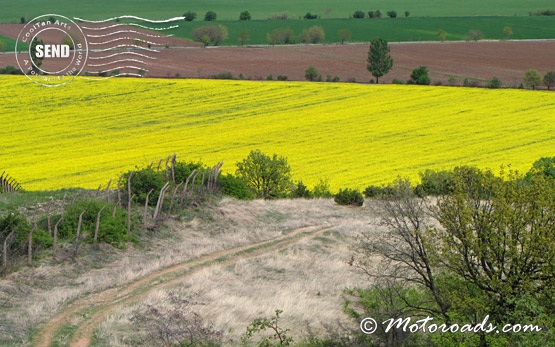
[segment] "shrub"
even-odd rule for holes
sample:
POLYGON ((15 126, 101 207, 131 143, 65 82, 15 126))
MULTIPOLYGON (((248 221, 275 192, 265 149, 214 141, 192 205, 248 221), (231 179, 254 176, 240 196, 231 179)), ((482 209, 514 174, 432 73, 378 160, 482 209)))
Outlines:
POLYGON ((419 196, 425 196, 430 195, 435 196, 446 195, 451 194, 454 190, 454 186, 453 171, 441 171, 427 170, 420 173, 421 183, 417 185, 415 189, 415 193, 419 196))
POLYGON ((31 230, 29 223, 25 217, 18 212, 12 210, 9 214, 2 218, 0 218, 0 240, 4 241, 13 231, 13 233, 11 240, 14 240, 9 243, 9 249, 17 254, 23 254, 26 246, 29 234, 31 230))
POLYGON ((266 80, 271 81, 273 80, 273 76, 274 75, 270 74, 266 77, 266 80))
POLYGON ((98 212, 102 209, 101 218, 99 226, 98 241, 108 243, 116 247, 122 247, 124 243, 134 239, 127 232, 126 212, 120 208, 116 208, 116 212, 115 216, 112 215, 115 205, 107 202, 90 199, 84 199, 75 202, 67 207, 64 214, 64 218, 59 227, 58 236, 60 240, 72 240, 75 236, 78 225, 79 215, 85 211, 82 218, 81 235, 86 236, 89 241, 93 241, 97 217, 98 212))
POLYGON ((494 77, 487 83, 487 87, 492 89, 496 89, 501 87, 502 83, 500 79, 496 77, 494 77))
POLYGON ((338 193, 334 196, 334 200, 337 204, 341 205, 345 205, 362 206, 364 202, 364 199, 361 193, 357 190, 347 188, 343 190, 341 188, 338 193))
POLYGON ((18 69, 13 66, 9 65, 8 65, 4 68, 0 68, 0 74, 20 75, 22 75, 23 74, 21 70, 18 69))
POLYGON ((194 21, 192 20, 196 19, 197 14, 195 12, 191 11, 188 11, 183 14, 183 17, 185 17, 185 21, 194 21))
POLYGON ((394 78, 392 82, 392 84, 404 84, 404 83, 403 81, 396 78, 394 78))
MULTIPOLYGON (((131 193, 139 203, 144 203, 150 190, 153 190, 149 197, 149 205, 156 203, 161 189, 162 189, 166 182, 164 173, 155 170, 151 167, 147 167, 139 170, 134 171, 131 177, 131 193)), ((126 193, 128 190, 128 179, 131 172, 128 172, 123 175, 122 182, 122 188, 126 193)))
POLYGON ((358 19, 365 18, 365 13, 362 11, 358 10, 353 13, 352 17, 358 19))
POLYGON ((380 10, 376 10, 375 13, 375 18, 381 18, 382 16, 382 12, 380 10))
POLYGON ((201 42, 206 46, 212 44, 216 46, 220 44, 227 39, 228 35, 228 31, 226 27, 222 25, 208 25, 204 26, 198 27, 193 30, 193 36, 194 40, 201 42))
POLYGON ((364 196, 368 198, 377 198, 381 196, 383 191, 383 188, 378 186, 370 185, 364 191, 364 196))
POLYGON ((303 18, 306 19, 317 19, 318 17, 318 15, 316 14, 312 14, 309 12, 305 14, 303 18))
POLYGON ((410 12, 408 11, 406 11, 404 12, 405 18, 408 18, 410 16, 410 12))
POLYGON ((412 71, 409 82, 408 83, 412 82, 411 84, 425 85, 429 85, 431 82, 429 76, 429 72, 426 66, 420 66, 412 71))
POLYGON ((215 21, 217 17, 217 16, 216 12, 212 11, 207 11, 205 15, 204 21, 215 21))
POLYGON ((294 33, 292 29, 288 28, 276 28, 271 31, 271 32, 267 34, 267 38, 268 42, 272 45, 281 44, 290 44, 294 43, 294 33))
POLYGON ((314 186, 313 190, 313 194, 315 198, 329 198, 333 197, 333 194, 331 193, 328 180, 326 180, 320 179, 318 183, 314 186))
POLYGON ((396 11, 392 10, 388 11, 387 12, 388 17, 392 18, 396 18, 397 16, 397 15, 396 11))
POLYGON ((278 81, 286 81, 288 80, 288 76, 284 75, 278 75, 277 78, 278 81))
POLYGON ((313 26, 307 29, 304 29, 301 35, 301 41, 304 43, 310 43, 314 44, 319 43, 323 41, 325 37, 325 32, 323 27, 319 26, 313 26))
POLYGON ((244 11, 240 13, 239 20, 251 20, 251 16, 249 12, 250 11, 244 11))
POLYGON ((551 10, 547 9, 549 10, 542 10, 534 12, 530 12, 529 15, 532 16, 555 16, 555 10, 551 10))
POLYGON ((337 76, 332 77, 331 75, 327 75, 326 78, 326 82, 338 82, 340 81, 340 77, 336 75, 337 76))
POLYGON ((299 180, 294 188, 291 193, 291 197, 294 198, 304 198, 309 199, 313 197, 312 193, 304 183, 300 180, 299 180))
POLYGON ((184 162, 176 162, 174 168, 175 182, 178 183, 185 182, 191 173, 195 170, 200 170, 205 169, 204 163, 200 162, 195 163, 191 162, 186 163, 184 162))
POLYGON ((254 196, 245 183, 240 179, 231 174, 220 175, 219 184, 220 190, 222 194, 228 196, 243 200, 250 200, 254 199, 254 196))

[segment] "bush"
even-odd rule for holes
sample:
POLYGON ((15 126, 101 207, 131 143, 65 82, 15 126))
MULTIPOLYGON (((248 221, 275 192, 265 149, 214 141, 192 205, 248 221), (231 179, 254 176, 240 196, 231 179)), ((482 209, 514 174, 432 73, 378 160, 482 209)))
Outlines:
POLYGON ((531 16, 555 16, 555 10, 539 10, 541 11, 531 12, 528 14, 531 16))
POLYGON ((8 65, 4 68, 0 68, 0 74, 18 75, 22 75, 23 74, 22 71, 18 69, 13 66, 9 65, 8 65))
POLYGON ((117 207, 115 217, 112 215, 115 205, 107 202, 89 199, 83 199, 75 202, 67 207, 64 214, 64 218, 59 227, 58 236, 60 240, 71 240, 75 237, 78 225, 79 215, 85 211, 82 218, 81 235, 86 236, 89 241, 93 241, 96 224, 97 215, 102 208, 101 218, 99 226, 98 241, 108 243, 116 247, 122 247, 124 243, 133 240, 132 236, 127 234, 127 216, 125 211, 117 207))
POLYGON ((0 240, 3 242, 10 234, 10 233, 14 232, 11 239, 12 240, 10 244, 9 249, 17 254, 24 254, 29 234, 31 230, 29 223, 25 217, 18 212, 13 211, 3 218, 0 218, 0 240))
POLYGON ((390 10, 391 11, 387 11, 387 15, 391 18, 396 18, 397 16, 397 15, 396 11, 390 10))
POLYGON ((502 83, 500 79, 496 77, 493 77, 492 80, 491 80, 487 83, 487 87, 492 89, 496 89, 501 87, 502 83))
POLYGON ((338 82, 340 81, 340 77, 336 75, 337 76, 332 77, 331 75, 327 75, 326 78, 326 82, 338 82))
POLYGON ((325 37, 325 32, 323 27, 319 26, 313 26, 307 29, 304 29, 301 35, 301 42, 306 43, 310 43, 314 44, 319 43, 323 41, 325 37))
POLYGON ((404 84, 404 83, 403 81, 396 78, 395 77, 392 81, 392 84, 404 84))
MULTIPOLYGON (((147 167, 133 172, 131 179, 131 193, 139 203, 144 203, 150 190, 153 190, 149 197, 149 206, 157 202, 160 191, 166 183, 166 181, 164 173, 155 170, 151 167, 147 167)), ((122 182, 122 188, 124 192, 128 192, 128 179, 131 172, 128 172, 123 175, 122 182)))
POLYGON ((191 11, 188 11, 183 14, 183 17, 185 17, 185 21, 194 21, 192 20, 196 19, 197 14, 195 12, 191 11))
POLYGON ((215 21, 217 17, 217 16, 216 12, 212 11, 207 11, 205 15, 204 21, 215 21))
POLYGON ((286 81, 288 80, 288 76, 284 75, 278 75, 277 78, 278 81, 286 81))
POLYGON ((424 85, 429 85, 431 82, 429 76, 429 72, 426 66, 420 66, 412 71, 410 78, 410 79, 407 83, 413 84, 424 85))
POLYGON ((327 180, 319 179, 319 182, 314 186, 313 191, 313 196, 316 198, 329 198, 333 197, 333 195, 330 190, 329 181, 327 180))
POLYGON ((341 205, 345 205, 362 206, 364 202, 364 199, 361 193, 357 190, 346 188, 348 189, 341 190, 335 195, 334 200, 337 204, 341 205))
POLYGON ((362 11, 358 10, 353 13, 352 17, 358 19, 365 18, 365 13, 362 11))
POLYGON ((451 194, 454 190, 454 186, 453 171, 441 171, 427 170, 420 173, 421 183, 417 185, 415 189, 415 193, 419 196, 426 196, 430 195, 434 196, 438 196, 451 194))
POLYGON ((308 14, 307 12, 303 18, 306 19, 317 19, 318 17, 318 15, 316 14, 311 14, 309 11, 308 14))
POLYGON ((405 18, 408 18, 410 16, 410 12, 408 11, 406 11, 404 12, 405 18))
POLYGON ((227 39, 228 35, 228 31, 226 27, 222 25, 208 25, 204 26, 198 27, 193 30, 193 37, 196 41, 201 42, 206 46, 211 44, 216 46, 220 44, 227 39))
POLYGON ((292 29, 288 28, 276 28, 271 31, 271 32, 267 34, 267 38, 268 42, 272 45, 281 44, 290 44, 294 43, 294 33, 292 29))
POLYGON ((300 180, 299 180, 293 190, 291 194, 292 199, 293 198, 304 198, 309 199, 313 197, 312 193, 304 183, 300 180))
POLYGON ((220 175, 219 184, 220 190, 222 194, 228 196, 243 200, 250 200, 254 199, 254 196, 245 183, 240 179, 231 174, 220 175))
POLYGON ((249 12, 250 11, 244 11, 240 13, 239 20, 251 20, 251 16, 249 12))

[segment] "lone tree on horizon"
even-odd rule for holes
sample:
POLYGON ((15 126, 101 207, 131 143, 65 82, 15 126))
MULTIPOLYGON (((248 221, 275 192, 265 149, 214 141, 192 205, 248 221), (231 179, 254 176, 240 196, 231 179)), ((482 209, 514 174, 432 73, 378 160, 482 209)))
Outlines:
POLYGON ((368 54, 368 63, 367 68, 372 75, 376 78, 376 83, 379 83, 379 77, 381 77, 388 73, 393 66, 393 61, 390 55, 390 49, 387 42, 384 39, 378 38, 373 40, 372 39, 370 46, 368 54))

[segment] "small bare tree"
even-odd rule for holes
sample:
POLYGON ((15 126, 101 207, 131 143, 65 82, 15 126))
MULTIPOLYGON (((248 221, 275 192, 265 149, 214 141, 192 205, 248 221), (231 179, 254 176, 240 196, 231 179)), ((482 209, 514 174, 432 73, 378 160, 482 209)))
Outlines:
POLYGON ((137 327, 141 334, 142 344, 148 346, 163 346, 167 347, 176 346, 180 346, 219 345, 221 342, 222 332, 214 328, 212 324, 205 322, 203 318, 194 310, 195 302, 190 298, 181 297, 177 291, 170 291, 166 293, 165 301, 162 305, 144 304, 134 311, 130 319, 133 325, 137 327))

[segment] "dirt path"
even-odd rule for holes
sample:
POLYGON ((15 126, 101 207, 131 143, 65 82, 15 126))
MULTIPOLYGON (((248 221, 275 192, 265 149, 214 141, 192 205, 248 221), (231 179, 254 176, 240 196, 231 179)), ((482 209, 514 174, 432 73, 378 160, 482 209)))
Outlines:
POLYGON ((289 247, 292 244, 304 238, 316 236, 332 228, 321 226, 312 226, 297 229, 284 235, 272 239, 227 250, 220 251, 181 263, 151 274, 132 282, 123 288, 113 288, 89 295, 70 304, 68 308, 58 314, 48 321, 34 337, 34 346, 45 347, 50 346, 57 330, 67 324, 74 324, 78 326, 70 342, 70 346, 75 347, 89 346, 91 337, 105 317, 119 308, 137 303, 143 299, 151 292, 156 289, 171 287, 176 285, 199 270, 212 266, 233 264, 241 259, 251 258, 289 247))

